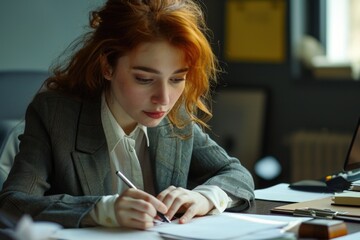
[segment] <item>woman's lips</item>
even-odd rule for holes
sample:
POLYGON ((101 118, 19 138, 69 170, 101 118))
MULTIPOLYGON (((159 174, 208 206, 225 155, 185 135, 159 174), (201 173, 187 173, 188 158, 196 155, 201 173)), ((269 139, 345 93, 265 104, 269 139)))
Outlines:
POLYGON ((167 112, 162 111, 160 112, 144 112, 147 116, 151 118, 156 119, 162 118, 165 114, 167 112))

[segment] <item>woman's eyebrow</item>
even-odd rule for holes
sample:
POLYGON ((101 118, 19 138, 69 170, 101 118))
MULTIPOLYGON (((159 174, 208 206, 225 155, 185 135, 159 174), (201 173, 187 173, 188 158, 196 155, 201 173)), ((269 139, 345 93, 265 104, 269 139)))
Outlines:
POLYGON ((188 72, 189 68, 184 68, 180 69, 174 72, 174 74, 188 72))
MULTIPOLYGON (((161 74, 161 72, 155 69, 143 66, 135 66, 131 69, 138 70, 139 70, 143 71, 157 74, 161 74)), ((178 70, 177 70, 172 74, 176 74, 186 72, 190 69, 188 68, 183 68, 178 70)))

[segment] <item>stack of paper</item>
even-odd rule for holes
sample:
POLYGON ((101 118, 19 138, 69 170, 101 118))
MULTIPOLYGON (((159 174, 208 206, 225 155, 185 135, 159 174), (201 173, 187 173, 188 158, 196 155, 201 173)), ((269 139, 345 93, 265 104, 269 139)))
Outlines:
POLYGON ((352 182, 350 189, 350 190, 355 191, 360 191, 360 181, 358 180, 359 181, 352 182))
POLYGON ((262 200, 276 201, 285 202, 301 202, 313 200, 333 196, 333 194, 331 193, 323 193, 307 192, 296 190, 290 189, 288 183, 281 183, 267 188, 261 189, 256 189, 255 192, 255 199, 262 200))
POLYGON ((338 205, 358 206, 360 206, 360 192, 356 191, 346 191, 339 193, 335 193, 334 197, 332 198, 333 204, 338 205))
POLYGON ((297 239, 293 237, 289 238, 285 238, 281 228, 285 227, 289 223, 265 219, 242 214, 231 215, 225 213, 220 215, 199 217, 194 219, 189 224, 179 224, 175 222, 171 224, 161 224, 150 230, 159 233, 167 239, 201 239, 212 240, 233 239, 241 237, 241 239, 263 239, 264 235, 268 239, 297 239))
POLYGON ((188 224, 179 224, 176 220, 169 224, 165 223, 155 226, 147 231, 143 231, 120 228, 106 228, 102 227, 92 228, 66 229, 62 229, 53 234, 51 239, 76 240, 91 240, 106 239, 110 240, 127 239, 145 239, 149 240, 170 239, 193 239, 200 240, 204 239, 209 240, 223 239, 235 240, 233 239, 252 240, 265 239, 288 240, 296 240, 296 234, 288 230, 296 228, 302 222, 311 218, 281 216, 232 213, 224 213, 219 215, 199 217, 192 219, 188 224))

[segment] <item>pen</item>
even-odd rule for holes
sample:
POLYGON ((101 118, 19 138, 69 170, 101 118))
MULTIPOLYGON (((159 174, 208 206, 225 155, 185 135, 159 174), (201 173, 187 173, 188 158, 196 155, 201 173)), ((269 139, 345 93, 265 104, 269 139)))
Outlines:
MULTIPOLYGON (((128 187, 131 188, 137 189, 135 185, 122 173, 120 171, 116 171, 116 175, 127 184, 128 187)), ((159 212, 157 212, 157 215, 161 218, 163 222, 171 223, 171 221, 163 214, 159 212)))

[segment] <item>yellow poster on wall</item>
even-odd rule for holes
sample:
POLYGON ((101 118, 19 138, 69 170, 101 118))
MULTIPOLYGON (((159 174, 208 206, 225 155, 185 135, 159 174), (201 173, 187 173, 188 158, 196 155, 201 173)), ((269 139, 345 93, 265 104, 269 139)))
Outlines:
POLYGON ((225 59, 232 61, 259 62, 270 62, 279 63, 284 61, 286 45, 285 44, 285 16, 286 4, 285 0, 227 0, 225 9, 226 11, 225 15, 226 17, 225 21, 226 25, 225 32, 225 59))

